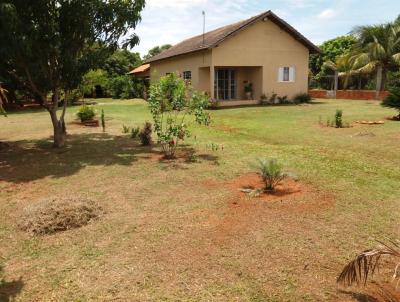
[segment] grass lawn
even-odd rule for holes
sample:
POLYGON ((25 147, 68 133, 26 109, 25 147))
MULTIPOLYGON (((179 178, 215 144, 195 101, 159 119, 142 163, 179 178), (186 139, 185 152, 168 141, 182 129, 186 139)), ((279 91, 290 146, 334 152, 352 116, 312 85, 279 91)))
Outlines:
MULTIPOLYGON (((185 155, 192 147, 196 152, 197 162, 162 160, 158 147, 147 148, 121 133, 122 125, 140 126, 150 118, 145 102, 138 100, 120 101, 98 100, 97 110, 104 109, 107 119, 107 132, 102 134, 101 128, 84 128, 73 123, 78 108, 68 108, 68 147, 58 150, 51 148, 51 125, 48 113, 41 111, 27 111, 15 113, 0 119, 0 140, 9 142, 10 146, 0 151, 0 264, 4 269, 4 281, 0 288, 0 300, 13 297, 18 301, 366 301, 379 292, 378 285, 364 289, 345 289, 337 286, 335 280, 343 265, 358 252, 375 245, 374 239, 399 238, 400 170, 400 122, 386 121, 384 125, 355 125, 351 128, 337 129, 319 125, 319 118, 325 124, 327 117, 333 118, 336 109, 343 109, 345 121, 381 120, 396 113, 380 107, 377 102, 332 100, 301 106, 235 108, 211 111, 213 122, 210 127, 196 127, 180 154, 185 155), (101 218, 84 227, 48 236, 32 237, 17 228, 24 207, 46 197, 67 195, 88 195, 103 206, 105 213, 101 218), (267 199, 245 197, 238 189, 254 179, 251 164, 258 157, 275 157, 298 179, 291 190, 267 199), (218 144, 219 150, 212 150, 211 144, 218 144)), ((381 274, 389 280, 390 263, 385 263, 381 274)))

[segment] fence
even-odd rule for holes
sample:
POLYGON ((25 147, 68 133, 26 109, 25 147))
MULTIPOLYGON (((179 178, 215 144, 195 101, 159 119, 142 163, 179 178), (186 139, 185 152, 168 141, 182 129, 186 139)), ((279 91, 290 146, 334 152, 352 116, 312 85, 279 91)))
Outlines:
MULTIPOLYGON (((365 100, 376 100, 376 91, 370 90, 337 90, 336 95, 336 99, 344 99, 365 100)), ((324 90, 312 89, 314 90, 309 90, 309 95, 314 98, 321 98, 326 99, 335 98, 333 90, 324 90)), ((382 100, 390 93, 386 91, 382 91, 380 92, 379 93, 378 100, 382 100)))

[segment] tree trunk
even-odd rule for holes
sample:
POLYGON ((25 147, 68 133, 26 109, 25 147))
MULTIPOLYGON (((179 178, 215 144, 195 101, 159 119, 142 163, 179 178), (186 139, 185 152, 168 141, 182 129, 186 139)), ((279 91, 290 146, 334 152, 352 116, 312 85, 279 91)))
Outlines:
POLYGON ((379 95, 382 87, 382 66, 378 66, 377 70, 376 85, 376 99, 379 99, 379 95))
POLYGON ((58 102, 58 94, 54 94, 53 97, 53 103, 51 107, 52 108, 48 108, 53 126, 53 147, 57 148, 61 148, 65 145, 66 137, 66 127, 64 119, 67 104, 67 100, 64 100, 63 109, 62 113, 59 119, 57 116, 58 102))
POLYGON ((56 108, 55 110, 51 110, 49 111, 51 118, 53 126, 53 146, 56 148, 60 148, 64 146, 65 145, 66 137, 66 130, 65 123, 63 118, 62 116, 59 120, 57 117, 56 108))
POLYGON ((337 70, 335 70, 334 77, 334 96, 335 100, 337 98, 338 84, 339 74, 337 70))

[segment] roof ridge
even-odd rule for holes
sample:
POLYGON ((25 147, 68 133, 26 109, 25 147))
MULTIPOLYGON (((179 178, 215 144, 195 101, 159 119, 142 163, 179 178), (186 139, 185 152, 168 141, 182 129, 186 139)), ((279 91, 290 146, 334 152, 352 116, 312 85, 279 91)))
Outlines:
POLYGON ((170 48, 146 60, 145 63, 150 63, 156 61, 194 52, 215 47, 237 32, 258 21, 269 16, 273 22, 278 23, 279 26, 283 28, 302 43, 313 52, 319 52, 320 50, 311 42, 303 36, 294 28, 276 15, 270 10, 264 12, 246 19, 214 29, 205 33, 204 34, 204 42, 202 38, 203 34, 190 37, 176 44, 170 48), (228 30, 224 33, 224 29, 228 30))

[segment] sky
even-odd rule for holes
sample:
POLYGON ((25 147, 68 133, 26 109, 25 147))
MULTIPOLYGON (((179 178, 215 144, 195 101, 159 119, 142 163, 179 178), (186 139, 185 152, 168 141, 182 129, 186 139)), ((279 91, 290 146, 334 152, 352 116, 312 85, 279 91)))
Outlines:
POLYGON ((142 20, 135 30, 140 39, 140 44, 132 49, 144 55, 152 47, 164 44, 175 44, 185 39, 203 33, 203 23, 202 10, 206 12, 206 32, 225 25, 249 18, 267 10, 271 10, 276 14, 294 27, 306 37, 317 45, 336 36, 348 34, 355 26, 360 25, 375 24, 394 20, 400 13, 400 0, 394 0, 269 0, 147 0, 145 8, 142 12, 142 20))

